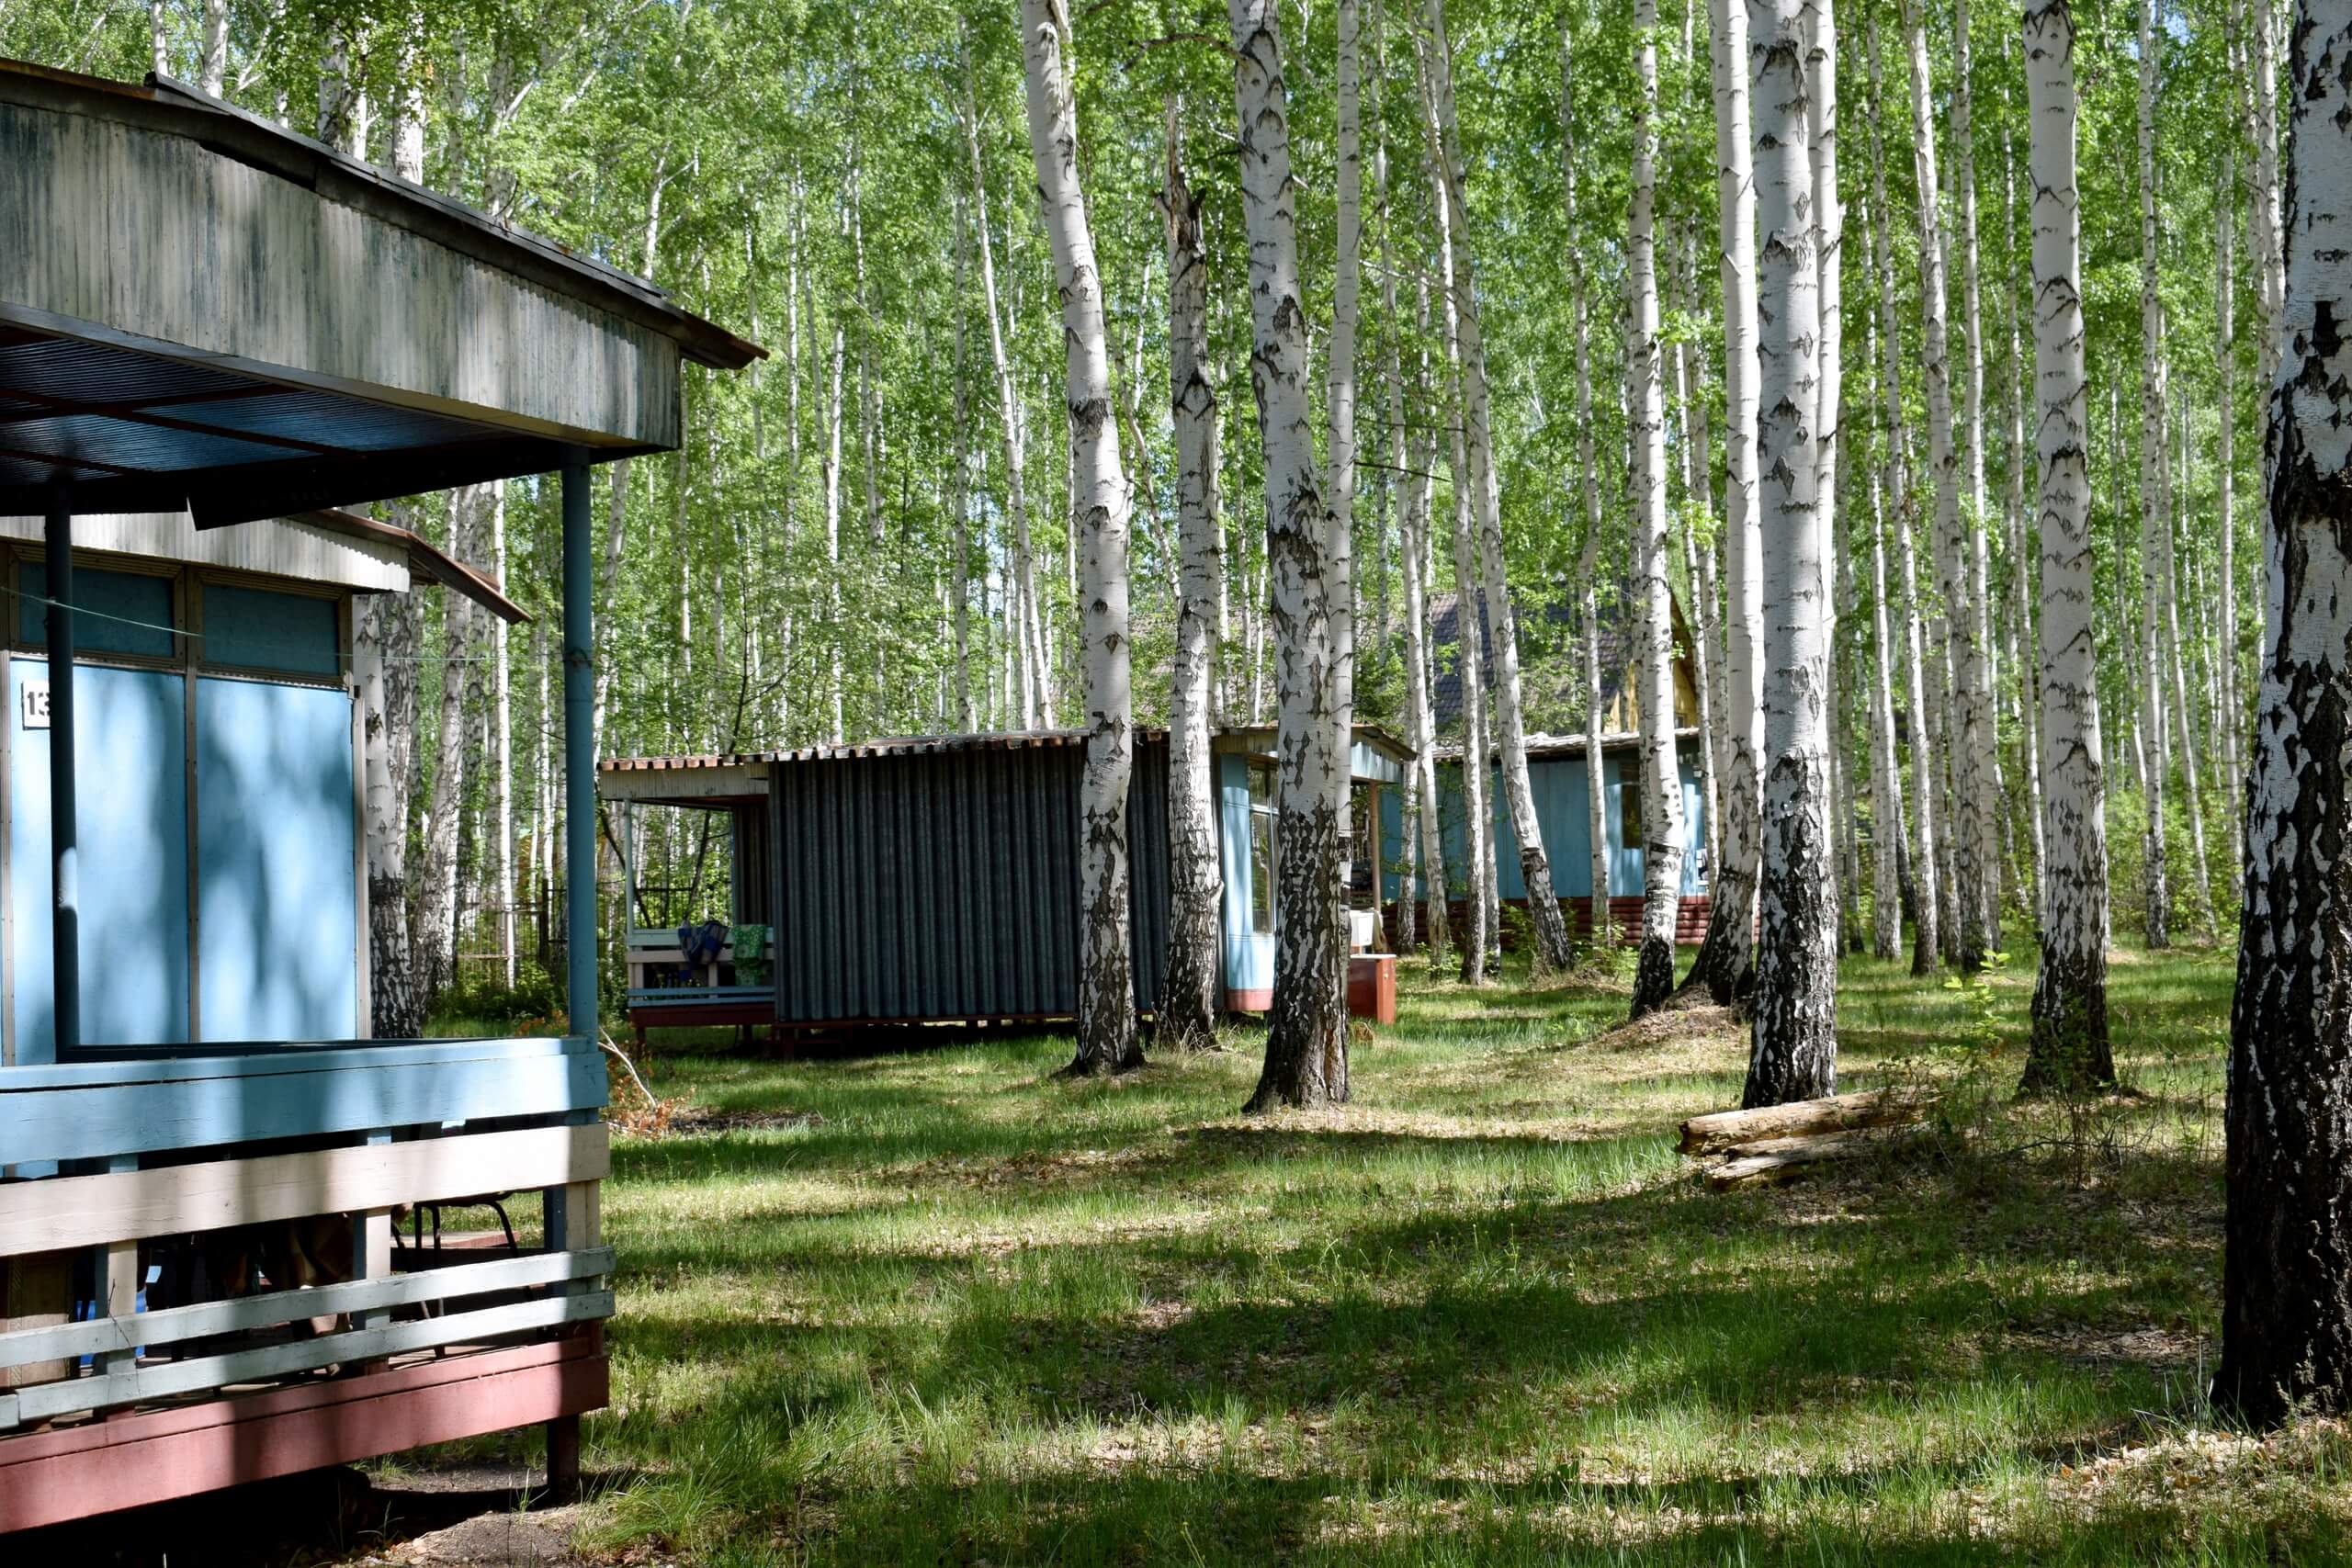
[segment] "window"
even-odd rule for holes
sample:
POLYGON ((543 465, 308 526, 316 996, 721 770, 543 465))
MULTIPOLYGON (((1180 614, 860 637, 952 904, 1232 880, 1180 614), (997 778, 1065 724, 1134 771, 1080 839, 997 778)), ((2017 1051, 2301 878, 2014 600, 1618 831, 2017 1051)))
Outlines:
POLYGON ((1273 773, 1270 765, 1251 765, 1249 780, 1250 881, 1252 931, 1270 935, 1274 930, 1275 882, 1277 872, 1277 818, 1273 794, 1273 773))
MULTIPOLYGON (((77 653, 112 653, 168 659, 174 652, 173 579, 80 567, 74 573, 77 613, 73 620, 77 653)), ((18 634, 21 640, 40 647, 47 640, 48 585, 44 563, 26 561, 18 567, 19 605, 18 634)))
POLYGON ((1627 850, 1640 848, 1644 842, 1645 822, 1643 814, 1640 781, 1636 778, 1623 778, 1618 784, 1621 847, 1627 850))
POLYGON ((340 634, 336 600, 208 581, 203 587, 202 658, 207 664, 283 671, 330 678, 340 672, 340 634))

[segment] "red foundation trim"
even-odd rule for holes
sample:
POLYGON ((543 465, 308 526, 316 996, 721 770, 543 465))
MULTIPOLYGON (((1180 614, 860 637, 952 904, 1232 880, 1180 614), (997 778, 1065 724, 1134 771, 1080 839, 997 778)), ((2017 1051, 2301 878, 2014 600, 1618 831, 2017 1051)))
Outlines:
POLYGON ((0 1440, 0 1535, 533 1424, 600 1408, 608 1402, 608 1366, 599 1333, 539 1344, 449 1357, 349 1378, 313 1382, 175 1409, 123 1416, 0 1440))

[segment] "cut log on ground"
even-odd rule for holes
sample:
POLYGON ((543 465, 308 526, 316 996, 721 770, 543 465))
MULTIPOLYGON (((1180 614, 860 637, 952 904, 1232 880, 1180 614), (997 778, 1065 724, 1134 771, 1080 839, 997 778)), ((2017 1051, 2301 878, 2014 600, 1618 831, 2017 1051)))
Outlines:
POLYGON ((1734 1157, 1707 1172, 1709 1188, 1718 1192, 1748 1187, 1773 1185, 1792 1179, 1810 1166, 1859 1155, 1874 1146, 1884 1146, 1889 1141, 1883 1131, 1868 1129, 1809 1136, 1772 1138, 1742 1145, 1729 1151, 1734 1157))
POLYGON ((1718 1153, 1763 1139, 1789 1138, 1904 1123, 1920 1119, 1929 1102, 1929 1097, 1916 1089, 1894 1089, 1836 1096, 1751 1110, 1724 1111, 1693 1118, 1681 1124, 1680 1152, 1690 1156, 1718 1153))

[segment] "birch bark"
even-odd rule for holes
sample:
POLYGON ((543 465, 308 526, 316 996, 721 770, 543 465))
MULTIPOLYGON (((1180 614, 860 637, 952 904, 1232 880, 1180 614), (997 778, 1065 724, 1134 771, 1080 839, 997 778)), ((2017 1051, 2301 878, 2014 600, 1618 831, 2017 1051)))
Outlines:
MULTIPOLYGON (((1353 819, 1350 783, 1356 656, 1356 592, 1353 558, 1355 470, 1356 344, 1361 286, 1362 174, 1360 123, 1360 32, 1358 0, 1337 0, 1335 93, 1337 195, 1333 317, 1328 353, 1326 411, 1329 472, 1326 491, 1330 530, 1323 582, 1332 649, 1330 712, 1332 755, 1341 760, 1338 790, 1339 874, 1344 911, 1352 884, 1353 819)), ((1373 868, 1376 896, 1379 871, 1373 868)))
MULTIPOLYGON (((1019 676, 1019 728, 1035 729, 1039 722, 1044 656, 1037 637, 1036 578, 1026 499, 1022 419, 1002 322, 989 223, 987 180, 978 138, 978 115, 970 63, 967 58, 963 132, 973 181, 975 224, 984 305, 1000 411, 1005 473, 1006 508, 1012 525, 1013 591, 1017 603, 1012 615, 1013 659, 1019 676)), ((834 429, 835 450, 828 490, 829 536, 838 536, 838 418, 834 429)), ((840 340, 837 333, 834 364, 836 417, 839 404, 840 340)))
POLYGON ((1719 791, 1724 807, 1721 858, 1710 870, 1711 920, 1690 974, 1719 1004, 1730 1005, 1752 991, 1758 841, 1761 670, 1758 659, 1761 617, 1756 454, 1757 399, 1757 286, 1747 0, 1712 0, 1711 67, 1715 105, 1718 226, 1725 357, 1724 404, 1724 711, 1718 718, 1727 739, 1719 791))
MULTIPOLYGON (((1517 845, 1522 883, 1540 961, 1554 969, 1565 969, 1570 958, 1566 924, 1555 889, 1528 766, 1521 694, 1521 658, 1503 545, 1487 367, 1466 205, 1466 187, 1442 0, 1425 0, 1434 173, 1444 190, 1440 207, 1441 243, 1459 350, 1469 486, 1494 665, 1494 706, 1501 785, 1517 845)), ((1342 241, 1346 239, 1343 183, 1342 241)))
POLYGON ((1892 961, 1899 955, 1901 937, 1901 854, 1903 814, 1902 789, 1894 724, 1894 663, 1880 477, 1874 469, 1869 477, 1873 650, 1871 695, 1871 790, 1875 855, 1872 908, 1872 952, 1882 960, 1892 961))
POLYGON ((1264 1068, 1250 1104, 1252 1110, 1343 1102, 1349 1094, 1344 982, 1347 947, 1338 865, 1347 768, 1331 745, 1343 714, 1334 713, 1334 657, 1324 578, 1330 530, 1313 452, 1306 322, 1297 263, 1295 206, 1278 11, 1272 0, 1227 0, 1234 51, 1240 185, 1250 246, 1253 343, 1251 369, 1265 459, 1269 571, 1279 657, 1277 935, 1274 996, 1264 1068))
POLYGON ((1071 81, 1068 19, 1059 0, 1022 0, 1029 136, 1062 310, 1068 411, 1074 468, 1071 522, 1080 539, 1080 632, 1087 751, 1080 791, 1079 863, 1080 932, 1077 1053, 1068 1071, 1080 1075, 1129 1070, 1144 1060, 1136 1024, 1131 932, 1128 804, 1134 753, 1129 609, 1129 534, 1133 500, 1122 462, 1113 400, 1102 283, 1078 164, 1077 117, 1071 81))
POLYGON ((1223 573, 1223 536, 1218 507, 1217 406, 1209 374, 1205 261, 1200 206, 1183 174, 1181 105, 1172 96, 1166 109, 1166 167, 1162 204, 1168 225, 1170 401, 1175 447, 1180 564, 1177 633, 1170 691, 1170 934, 1158 1038, 1162 1044, 1208 1046, 1222 1001, 1220 936, 1221 878, 1214 812, 1211 692, 1216 614, 1223 573))
POLYGON ((2093 633, 2094 573, 2087 457, 2088 427, 2075 154, 2075 26, 2069 0, 2041 0, 2024 12, 2023 35, 2030 115, 2040 491, 2041 740, 2046 855, 2041 943, 2025 1085, 2030 1090, 2113 1081, 2106 1003, 2107 886, 2103 768, 2093 633))
POLYGON ((1742 1105, 1755 1107, 1829 1095, 1836 1085, 1835 984, 1837 961, 1829 800, 1827 624, 1830 583, 1818 496, 1819 269, 1806 114, 1814 84, 1807 0, 1749 0, 1749 50, 1758 237, 1759 362, 1758 446, 1764 643, 1761 916, 1752 1049, 1742 1105))
POLYGON ((1642 597, 1638 672, 1645 890, 1642 934, 1631 1010, 1636 1020, 1666 1001, 1672 988, 1682 861, 1682 811, 1676 752, 1670 585, 1668 577, 1661 344, 1656 255, 1656 217, 1659 97, 1656 0, 1635 0, 1635 68, 1639 84, 1633 139, 1628 265, 1633 315, 1629 337, 1636 573, 1642 597))
MULTIPOLYGON (((1603 513, 1596 457, 1589 347, 1589 284, 1579 250, 1574 60, 1574 11, 1563 21, 1561 112, 1565 224, 1571 240, 1567 260, 1571 291, 1580 482, 1586 531, 1579 565, 1585 688, 1585 773, 1589 854, 1587 938, 1598 949, 1613 944, 1616 939, 1610 905, 1610 861, 1602 793, 1604 779, 1598 584, 1603 513)), ((1736 421, 1726 429, 1726 447, 1734 441, 1736 421)), ((1744 73, 1739 101, 1745 115, 1744 73)))
POLYGON ((1890 521, 1896 547, 1896 569, 1904 601, 1904 660, 1912 777, 1909 854, 1912 889, 1914 976, 1932 974, 1938 961, 1939 905, 1934 778, 1937 758, 1926 742, 1928 712, 1924 637, 1911 522, 1902 376, 1902 340, 1891 255, 1892 209, 1887 195, 1881 127, 1885 123, 1882 60, 1874 11, 1866 7, 1863 14, 1870 96, 1872 246, 1881 311, 1882 389, 1885 424, 1885 457, 1890 521))
POLYGON ((2352 567, 2343 527, 2352 475, 2352 428, 2346 390, 2352 354, 2340 324, 2352 317, 2352 265, 2340 238, 2352 207, 2352 5, 2343 0, 2298 0, 2293 33, 2284 292, 2265 452, 2271 477, 2265 544, 2266 619, 2246 818, 2247 856, 2226 1113, 2228 1180, 2221 1363, 2212 1391, 2218 1403, 2256 1425, 2278 1426, 2298 1413, 2339 1414, 2352 1400, 2352 1222, 2342 1199, 2352 1179, 2352 975, 2342 962, 2352 874, 2341 815, 2352 728, 2352 567))
POLYGON ((1985 881, 1992 860, 1992 838, 1984 759, 1988 732, 1980 694, 1984 672, 1970 569, 1970 525, 1961 517, 1959 457, 1954 439, 1950 375, 1948 309, 1936 145, 1924 10, 1918 0, 1905 0, 1911 117, 1917 182, 1922 334, 1922 373, 1928 414, 1930 467, 1935 483, 1934 540, 1952 697, 1948 728, 1952 886, 1948 908, 1957 919, 1951 947, 1963 974, 1981 969, 1989 945, 1984 925, 1985 881))
POLYGON ((2141 425, 2139 482, 2141 584, 2140 693, 2145 823, 2143 852, 2146 945, 2154 950, 2169 946, 2170 905, 2165 807, 2168 723, 2165 678, 2160 538, 2169 538, 2162 500, 2165 451, 2166 404, 2158 264, 2154 142, 2154 100, 2159 62, 2153 0, 2139 0, 2137 130, 2139 191, 2141 360, 2141 425))

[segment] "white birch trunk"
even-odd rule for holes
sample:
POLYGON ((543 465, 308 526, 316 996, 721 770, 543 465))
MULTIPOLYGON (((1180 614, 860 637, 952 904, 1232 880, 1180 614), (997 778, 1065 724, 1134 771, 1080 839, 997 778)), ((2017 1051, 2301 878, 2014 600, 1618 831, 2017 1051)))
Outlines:
POLYGON ((2279 46, 2272 0, 2246 0, 2251 19, 2254 175, 2252 228, 2263 329, 2258 337, 2258 382, 2267 395, 2274 385, 2280 358, 2279 332, 2285 297, 2284 243, 2280 219, 2281 197, 2278 164, 2278 82, 2279 46))
POLYGON ((1871 789, 1875 856, 1872 907, 1872 951, 1881 960, 1894 961, 1900 953, 1903 814, 1902 787, 1894 722, 1894 655, 1879 475, 1874 470, 1869 478, 1873 651, 1871 696, 1871 789))
POLYGON ((2163 507, 2166 406, 2154 182, 2154 117, 2159 60, 2153 0, 2139 0, 2137 130, 2139 189, 2141 363, 2141 421, 2139 496, 2142 587, 2139 689, 2145 815, 2143 851, 2146 945, 2154 950, 2169 946, 2170 903, 2165 802, 2167 743, 2161 594, 2161 552, 2170 526, 2163 507))
POLYGON ((1199 202, 1183 176, 1181 106, 1172 96, 1166 108, 1166 164, 1162 205, 1168 226, 1170 404, 1173 423, 1180 563, 1175 649, 1170 681, 1169 848, 1170 904, 1168 960, 1160 995, 1158 1042, 1163 1045, 1207 1046, 1222 1005, 1221 914, 1222 879, 1217 850, 1211 738, 1215 621, 1223 576, 1223 528, 1218 507, 1218 407, 1209 375, 1206 304, 1207 276, 1199 202))
POLYGON ((1815 86, 1806 0, 1749 0, 1749 51, 1758 238, 1759 361, 1758 448, 1764 639, 1761 916, 1751 1055, 1742 1105, 1755 1108, 1835 1093, 1836 915, 1829 817, 1828 678, 1829 565, 1818 495, 1819 277, 1806 107, 1815 86))
MULTIPOLYGON (((1611 917, 1610 861, 1605 819, 1598 579, 1603 514, 1595 450, 1588 281, 1579 248, 1574 86, 1574 12, 1563 23, 1561 121, 1563 129, 1564 216, 1570 241, 1567 261, 1571 289, 1580 486, 1585 520, 1585 537, 1580 558, 1582 646, 1586 695, 1585 757, 1589 859, 1587 938, 1598 949, 1615 943, 1616 935, 1611 917)), ((1726 434, 1727 447, 1734 442, 1737 427, 1736 412, 1726 434)), ((1744 78, 1739 101, 1744 124, 1744 78)), ((1720 920, 1711 919, 1710 939, 1720 920)))
POLYGON ((2088 430, 2075 154, 2075 28, 2069 0, 2040 0, 2024 14, 2024 47, 2030 115, 2040 491, 2041 737, 2046 855, 2041 964, 2032 1005, 2032 1032, 2025 1079, 2028 1088, 2112 1081, 2113 1070, 2108 1038, 2105 945, 2108 923, 2103 770, 2092 618, 2095 601, 2087 450, 2088 430))
POLYGON ((1433 141, 1432 166, 1441 188, 1439 217, 1441 254, 1459 342, 1470 495, 1476 530, 1479 573, 1487 609, 1494 660, 1494 706, 1501 785, 1516 841, 1524 893, 1541 964, 1564 969, 1570 958, 1566 923, 1554 887, 1527 761, 1520 653, 1502 535, 1486 359, 1466 206, 1466 179, 1458 127, 1443 0, 1424 0, 1433 141))
MULTIPOLYGON (((1038 643, 1035 562, 1027 508, 1020 408, 1003 328, 989 226, 987 178, 978 139, 978 117, 969 62, 967 59, 963 131, 973 180, 975 222, 984 305, 1000 411, 1005 475, 1006 508, 1012 525, 1013 665, 1018 676, 1019 728, 1031 730, 1039 725, 1044 653, 1038 643)), ((837 534, 838 499, 828 491, 829 529, 837 534)), ((838 344, 834 370, 838 388, 838 344)), ((837 455, 832 472, 838 474, 837 455)))
POLYGON ((1143 1062, 1136 1021, 1131 931, 1128 802, 1134 754, 1128 564, 1132 497, 1121 459, 1114 404, 1102 285, 1078 164, 1077 119, 1069 61, 1068 20, 1058 0, 1022 0, 1029 135, 1065 328, 1067 398, 1073 457, 1072 526, 1083 540, 1080 586, 1082 691, 1088 739, 1079 801, 1080 953, 1078 1041, 1072 1073, 1127 1070, 1143 1062))
POLYGON ((2347 870, 2343 819, 2347 732, 2352 728, 2352 556, 2346 553, 2345 493, 2352 474, 2352 421, 2346 389, 2352 352, 2340 327, 2352 314, 2352 260, 2341 238, 2352 215, 2352 7, 2343 0, 2298 0, 2291 37, 2290 143, 2284 282, 2264 456, 2271 479, 2264 547, 2266 617, 2246 816, 2247 860, 2229 1069, 2222 1358, 2212 1393, 2230 1414, 2260 1427, 2280 1426, 2303 1412, 2341 1414, 2352 1401, 2352 1321, 2344 1309, 2352 1247, 2343 1197, 2352 1179, 2352 993, 2344 962, 2347 870))
POLYGON ((1265 458, 1270 587, 1279 643, 1278 838, 1276 975, 1265 1067, 1250 1103, 1253 1109, 1345 1101, 1349 1091, 1344 988, 1347 946, 1339 867, 1348 767, 1331 745, 1347 715, 1335 710, 1335 658, 1325 585, 1331 516, 1320 492, 1312 437, 1309 344, 1297 262, 1295 205, 1278 11, 1272 0, 1228 0, 1239 133, 1239 180, 1249 241, 1254 351, 1251 368, 1265 458))
POLYGON ((953 557, 950 584, 954 647, 955 722, 959 732, 969 733, 975 728, 970 626, 970 447, 967 368, 967 273, 970 246, 967 211, 960 196, 954 201, 956 238, 953 379, 949 501, 953 557))
MULTIPOLYGON (((2217 289, 2217 473, 2218 582, 2217 586, 2218 641, 2214 669, 2221 777, 2233 785, 2243 775, 2240 744, 2243 732, 2237 681, 2239 668, 2235 549, 2235 494, 2234 438, 2238 359, 2234 325, 2235 290, 2234 261, 2236 162, 2233 148, 2224 144, 2215 200, 2217 289)), ((2235 860, 2243 854, 2243 823, 2232 812, 2233 829, 2225 839, 2225 858, 2235 860)))
MULTIPOLYGON (((491 664, 494 761, 492 782, 492 825, 496 858, 497 921, 504 985, 512 990, 517 980, 514 803, 512 688, 506 622, 497 616, 485 615, 491 664)), ((495 481, 492 487, 490 530, 487 558, 502 586, 508 581, 504 481, 495 481)))
MULTIPOLYGON (((1435 729, 1430 690, 1428 581, 1436 439, 1425 418, 1412 446, 1400 553, 1403 566, 1406 604, 1408 716, 1416 752, 1413 789, 1426 902, 1429 953, 1433 972, 1446 965, 1452 943, 1448 882, 1434 759, 1435 729)), ((1417 276, 1417 312, 1420 342, 1427 343, 1430 322, 1428 280, 1425 273, 1417 276)), ((1392 408, 1393 439, 1401 443, 1404 420, 1401 389, 1392 408)), ((1428 353, 1422 349, 1419 381, 1426 389, 1430 380, 1428 353)), ((1393 277, 1393 268, 1383 268, 1384 277, 1393 277)))
MULTIPOLYGON (((1356 655, 1356 590, 1353 550, 1356 448, 1357 334, 1361 287, 1362 165, 1360 140, 1360 34, 1358 0, 1337 0, 1335 96, 1337 186, 1333 319, 1329 344, 1326 400, 1329 476, 1325 492, 1331 521, 1324 584, 1332 648, 1331 705, 1333 755, 1342 760, 1338 787, 1339 872, 1343 907, 1352 886, 1353 824, 1348 758, 1351 757, 1356 655)), ((1373 867, 1375 912, 1380 871, 1373 867)))
POLYGON ((1969 529, 1961 517, 1959 457, 1954 438, 1950 378, 1947 299, 1934 121, 1923 7, 1918 0, 1906 0, 1905 19, 1909 59, 1911 123, 1917 179, 1923 350, 1922 371, 1928 425, 1929 464, 1935 484, 1934 542, 1952 697, 1948 727, 1952 881, 1947 908, 1958 923, 1949 936, 1960 967, 1967 974, 1981 968, 1989 945, 1984 919, 1993 842, 1984 758, 1989 737, 1983 705, 1978 700, 1984 672, 1971 583, 1969 529))
POLYGON ((1717 717, 1726 740, 1719 788, 1724 812, 1720 859, 1710 867, 1710 923, 1690 978, 1705 983, 1716 1002, 1728 1004, 1752 991, 1754 974, 1753 931, 1760 848, 1761 609, 1756 453, 1758 316, 1751 108, 1749 93, 1747 0, 1712 0, 1711 68, 1715 106, 1718 227, 1725 356, 1724 407, 1724 712, 1717 717))
POLYGON ((1934 773, 1937 759, 1925 741, 1928 728, 1925 651, 1910 513, 1902 375, 1902 343, 1891 252, 1892 207, 1887 197, 1881 127, 1886 123, 1879 37, 1873 11, 1865 7, 1864 19, 1870 96, 1872 253, 1881 308, 1882 390, 1886 444, 1885 457, 1890 520, 1896 546, 1896 569, 1904 600, 1905 698, 1909 727, 1912 780, 1909 853, 1912 885, 1914 975, 1930 974, 1938 963, 1940 892, 1938 874, 1934 773))
POLYGON ((1643 930, 1630 1014, 1636 1019, 1664 1002, 1671 991, 1681 875, 1683 829, 1673 705, 1671 593, 1668 575, 1661 342, 1656 255, 1656 217, 1659 100, 1656 0, 1635 0, 1635 63, 1639 85, 1634 130, 1628 254, 1632 317, 1629 337, 1631 423, 1634 455, 1635 571, 1641 597, 1640 650, 1637 669, 1645 877, 1643 930))

